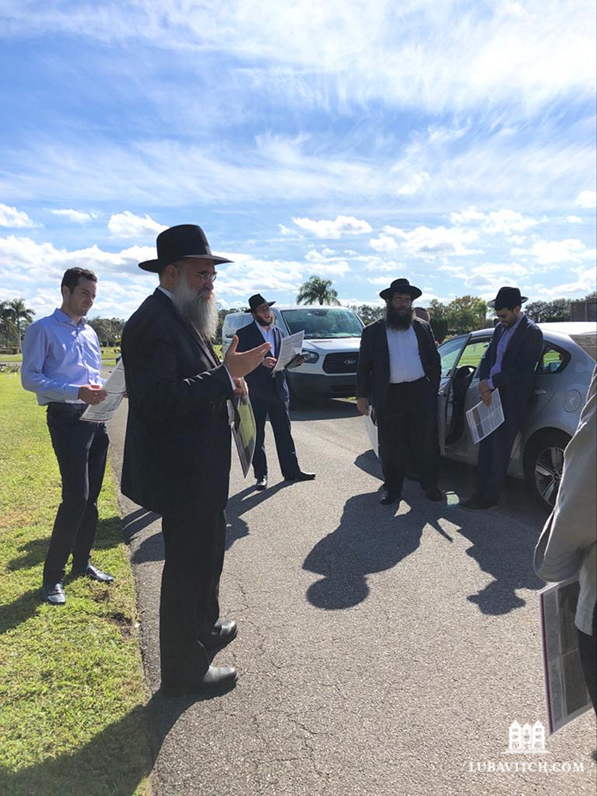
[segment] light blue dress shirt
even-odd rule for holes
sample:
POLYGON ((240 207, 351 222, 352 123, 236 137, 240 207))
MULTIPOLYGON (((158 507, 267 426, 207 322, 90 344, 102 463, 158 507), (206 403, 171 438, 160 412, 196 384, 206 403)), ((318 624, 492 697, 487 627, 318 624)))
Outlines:
POLYGON ((36 393, 39 406, 52 402, 83 403, 78 397, 79 388, 91 384, 104 384, 101 375, 101 352, 97 334, 84 318, 77 324, 60 309, 56 309, 53 314, 36 321, 28 327, 22 345, 23 360, 21 374, 22 385, 25 389, 36 393))
POLYGON ((488 382, 490 388, 494 390, 493 376, 501 372, 503 358, 509 343, 525 314, 521 314, 521 316, 518 320, 512 327, 508 328, 503 332, 497 345, 496 360, 490 371, 488 382))

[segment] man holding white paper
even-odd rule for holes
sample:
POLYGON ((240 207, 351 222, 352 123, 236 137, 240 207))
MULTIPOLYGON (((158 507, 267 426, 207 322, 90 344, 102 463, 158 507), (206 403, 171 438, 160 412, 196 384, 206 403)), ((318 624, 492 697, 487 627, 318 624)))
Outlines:
POLYGON ((42 590, 43 599, 53 605, 63 605, 66 599, 62 583, 68 558, 72 551, 72 575, 83 575, 102 582, 112 582, 113 577, 93 566, 88 559, 94 542, 98 518, 97 503, 103 480, 109 442, 104 422, 83 422, 81 418, 87 407, 101 404, 108 397, 101 380, 101 353, 97 334, 85 319, 94 302, 97 288, 97 276, 90 270, 74 267, 65 272, 61 283, 62 305, 52 315, 42 318, 28 327, 22 346, 23 361, 21 375, 23 388, 36 393, 38 404, 47 407, 47 422, 62 478, 62 501, 58 509, 44 566, 42 590))
POLYGON ((474 493, 470 498, 459 503, 462 508, 478 510, 490 509, 498 505, 500 494, 507 474, 512 446, 530 410, 536 366, 541 356, 543 344, 543 335, 537 325, 521 311, 521 305, 527 300, 516 287, 502 287, 494 300, 487 303, 494 308, 499 321, 479 367, 479 391, 481 399, 486 406, 491 406, 493 390, 499 391, 505 421, 479 443, 477 485, 474 493))
MULTIPOLYGON (((315 474, 302 471, 299 466, 294 442, 291 433, 289 410, 289 392, 284 369, 276 368, 281 351, 284 336, 282 332, 274 323, 274 314, 271 309, 274 302, 268 302, 259 293, 250 297, 249 305, 254 321, 238 331, 238 351, 245 351, 253 348, 264 341, 270 343, 272 356, 266 356, 258 367, 246 377, 256 425, 256 444, 253 459, 253 465, 257 490, 266 490, 268 483, 268 473, 264 442, 266 420, 269 418, 274 434, 280 467, 285 480, 291 482, 311 480, 315 478, 315 474)), ((303 360, 299 358, 290 361, 287 366, 298 366, 303 360)))

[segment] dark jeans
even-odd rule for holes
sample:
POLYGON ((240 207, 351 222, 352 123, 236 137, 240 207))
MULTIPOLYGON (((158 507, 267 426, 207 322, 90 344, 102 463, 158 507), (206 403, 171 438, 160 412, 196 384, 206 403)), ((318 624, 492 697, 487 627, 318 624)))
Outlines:
POLYGON ((162 523, 165 553, 160 602, 160 650, 162 686, 173 687, 197 683, 203 676, 210 665, 206 650, 199 640, 209 635, 219 617, 219 581, 223 566, 226 534, 226 524, 224 511, 208 511, 202 514, 188 518, 163 516, 162 523))
POLYGON ((401 495, 404 475, 415 475, 420 479, 421 485, 426 490, 437 486, 439 475, 439 462, 440 458, 437 423, 437 392, 425 377, 416 381, 389 385, 386 408, 377 412, 379 450, 385 488, 394 495, 401 495))
POLYGON ((87 405, 59 403, 49 403, 47 410, 47 422, 53 446, 59 465, 62 482, 62 500, 56 516, 44 568, 43 581, 47 586, 62 581, 68 557, 72 551, 72 564, 75 569, 85 569, 94 541, 98 519, 97 502, 104 476, 109 440, 105 424, 85 422, 80 418, 87 405))
POLYGON ((255 478, 259 480, 267 475, 267 464, 264 441, 266 420, 269 418, 274 435, 277 453, 281 471, 284 478, 294 478, 300 470, 297 458, 294 442, 291 435, 291 427, 288 403, 276 397, 269 401, 253 401, 253 409, 256 425, 256 445, 253 460, 253 467, 255 478))
POLYGON ((510 418, 506 417, 504 423, 491 434, 479 443, 476 493, 484 498, 494 501, 498 500, 506 478, 512 447, 523 420, 515 416, 510 418))
POLYGON ((577 629, 578 635, 579 649, 584 676, 594 709, 597 715, 597 604, 593 614, 593 635, 588 635, 577 629))

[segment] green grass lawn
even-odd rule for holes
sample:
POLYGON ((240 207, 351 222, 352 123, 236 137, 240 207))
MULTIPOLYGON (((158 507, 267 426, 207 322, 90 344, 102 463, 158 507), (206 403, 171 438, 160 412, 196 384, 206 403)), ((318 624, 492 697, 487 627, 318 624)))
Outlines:
POLYGON ((59 608, 42 603, 39 595, 44 557, 60 495, 60 478, 45 422, 45 411, 36 404, 35 396, 22 390, 18 374, 1 374, 0 383, 0 653, 0 793, 15 796, 76 796, 139 795, 148 793, 149 749, 146 737, 142 679, 132 575, 123 540, 112 474, 107 472, 99 504, 100 518, 93 560, 117 578, 111 587, 83 579, 65 583, 68 604, 59 608))

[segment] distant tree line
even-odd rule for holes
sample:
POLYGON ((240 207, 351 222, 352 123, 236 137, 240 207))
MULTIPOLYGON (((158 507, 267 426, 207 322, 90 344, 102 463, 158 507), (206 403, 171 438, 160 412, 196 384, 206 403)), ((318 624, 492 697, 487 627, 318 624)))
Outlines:
POLYGON ((32 322, 35 311, 26 307, 24 299, 20 298, 16 298, 11 300, 6 300, 0 301, 0 348, 16 353, 20 351, 22 337, 28 325, 32 322))

